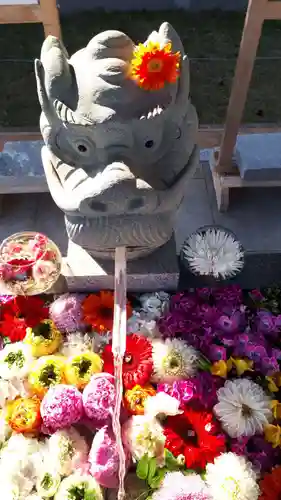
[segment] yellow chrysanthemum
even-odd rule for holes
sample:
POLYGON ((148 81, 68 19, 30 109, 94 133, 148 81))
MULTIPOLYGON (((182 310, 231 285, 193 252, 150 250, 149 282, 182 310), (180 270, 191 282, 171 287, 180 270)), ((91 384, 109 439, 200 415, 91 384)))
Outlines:
POLYGON ((99 355, 95 353, 90 351, 86 351, 78 355, 75 355, 68 359, 65 368, 65 373, 66 383, 73 385, 80 389, 84 388, 90 380, 92 375, 96 373, 101 373, 103 366, 103 362, 99 355))
POLYGON ((278 392, 280 387, 281 387, 281 372, 277 372, 271 376, 266 376, 266 379, 268 383, 268 390, 271 392, 278 392))
POLYGON ((47 355, 52 354, 57 351, 60 346, 62 340, 62 336, 60 331, 56 327, 53 321, 47 319, 40 322, 39 325, 34 328, 27 328, 26 332, 26 336, 24 340, 25 343, 30 345, 32 349, 32 354, 34 357, 38 357, 47 355))
POLYGON ((146 45, 140 43, 135 49, 131 63, 130 77, 135 80, 140 87, 146 90, 158 90, 164 87, 166 83, 175 83, 179 75, 180 59, 180 52, 173 53, 171 43, 168 43, 162 48, 158 42, 149 41, 146 45))
POLYGON ((65 358, 54 355, 52 356, 44 356, 39 359, 32 365, 30 373, 28 379, 30 390, 40 398, 43 398, 49 388, 55 385, 65 383, 64 368, 65 370, 65 358))

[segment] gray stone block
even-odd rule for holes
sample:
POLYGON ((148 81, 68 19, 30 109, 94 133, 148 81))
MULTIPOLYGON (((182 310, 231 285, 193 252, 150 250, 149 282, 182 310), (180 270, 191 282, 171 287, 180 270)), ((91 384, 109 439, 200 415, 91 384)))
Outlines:
POLYGON ((240 171, 241 178, 248 181, 272 181, 281 180, 281 133, 272 133, 270 134, 257 134, 240 136, 239 135, 234 153, 234 159, 240 171))
POLYGON ((0 176, 32 177, 37 176, 45 177, 41 157, 41 150, 43 143, 42 141, 18 141, 16 142, 7 142, 4 147, 3 151, 0 154, 0 176))

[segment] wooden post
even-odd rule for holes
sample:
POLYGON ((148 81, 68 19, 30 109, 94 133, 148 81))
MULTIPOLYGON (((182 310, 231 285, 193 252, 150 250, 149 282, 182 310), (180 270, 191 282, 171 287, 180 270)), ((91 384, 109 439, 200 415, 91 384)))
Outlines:
POLYGON ((245 21, 236 68, 231 94, 228 106, 224 132, 218 157, 216 172, 219 174, 232 173, 232 157, 246 101, 248 90, 252 75, 253 68, 261 34, 268 0, 249 0, 248 8, 245 21))
POLYGON ((20 0, 9 3, 9 0, 7 0, 7 4, 0 2, 0 24, 12 24, 35 23, 42 23, 44 28, 45 36, 52 35, 61 38, 61 32, 59 14, 58 9, 56 4, 56 0, 39 0, 35 3, 26 1, 23 5, 20 0))
POLYGON ((40 6, 42 14, 42 21, 44 28, 45 37, 52 35, 58 38, 61 38, 61 30, 58 9, 56 4, 56 0, 40 0, 40 6))

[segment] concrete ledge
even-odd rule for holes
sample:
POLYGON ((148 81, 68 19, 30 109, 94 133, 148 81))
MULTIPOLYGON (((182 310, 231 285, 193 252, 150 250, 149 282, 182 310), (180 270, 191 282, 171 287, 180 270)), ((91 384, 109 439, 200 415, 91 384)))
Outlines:
POLYGON ((242 179, 246 181, 281 181, 281 133, 273 133, 271 134, 256 134, 252 135, 238 136, 236 147, 234 153, 234 161, 238 168, 242 179))

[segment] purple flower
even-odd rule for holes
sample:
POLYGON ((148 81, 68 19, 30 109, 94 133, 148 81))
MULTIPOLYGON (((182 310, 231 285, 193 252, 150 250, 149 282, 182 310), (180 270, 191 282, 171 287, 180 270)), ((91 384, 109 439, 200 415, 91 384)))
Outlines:
POLYGON ((273 357, 274 357, 279 361, 281 361, 281 350, 276 348, 273 348, 272 351, 272 353, 271 353, 273 357))
POLYGON ((264 298, 264 297, 260 291, 261 290, 255 289, 253 289, 250 293, 251 298, 256 302, 260 302, 265 299, 264 298))
POLYGON ((206 409, 212 409, 217 402, 217 390, 224 384, 224 380, 219 377, 212 376, 209 372, 200 372, 197 376, 191 379, 194 385, 195 390, 194 399, 198 401, 206 409))
POLYGON ((218 288, 213 291, 213 296, 215 299, 217 305, 221 308, 226 305, 226 306, 230 306, 231 304, 234 308, 235 307, 239 306, 242 302, 242 289, 237 285, 234 285, 226 287, 218 288))
POLYGON ((269 376, 279 371, 279 365, 276 358, 274 357, 270 357, 266 356, 261 358, 261 369, 262 373, 268 376, 269 376))
POLYGON ((237 311, 235 312, 229 316, 225 315, 221 315, 219 319, 218 319, 216 323, 216 327, 220 330, 226 333, 232 334, 236 333, 239 329, 241 322, 241 312, 237 311))
POLYGON ((173 383, 172 385, 168 384, 160 384, 156 387, 158 392, 163 392, 175 398, 183 405, 187 404, 194 396, 194 392, 195 390, 193 382, 190 380, 181 380, 173 383))
POLYGON ((262 358, 267 357, 267 352, 264 346, 260 345, 255 345, 250 343, 244 346, 244 356, 248 357, 251 360, 258 363, 261 362, 262 358))
POLYGON ((263 334, 272 336, 272 335, 276 336, 278 333, 280 329, 280 319, 281 318, 277 319, 278 318, 268 311, 259 311, 257 314, 256 318, 257 330, 263 334))
POLYGON ((220 313, 216 307, 213 307, 207 304, 202 304, 198 309, 198 313, 199 317, 209 325, 214 325, 218 320, 220 316, 220 313))
POLYGON ((244 437, 240 438, 231 440, 231 451, 241 456, 245 456, 247 458, 252 462, 254 466, 259 472, 263 473, 271 470, 271 468, 280 463, 281 455, 280 448, 273 448, 271 444, 266 441, 262 436, 254 436, 250 438, 244 437))
POLYGON ((189 294, 181 293, 179 293, 171 297, 170 306, 170 311, 177 311, 186 313, 190 313, 197 305, 198 301, 197 302, 196 297, 189 294))
POLYGON ((222 360, 225 361, 227 360, 227 353, 225 347, 213 344, 209 347, 209 351, 208 356, 210 360, 210 361, 214 362, 222 360))

